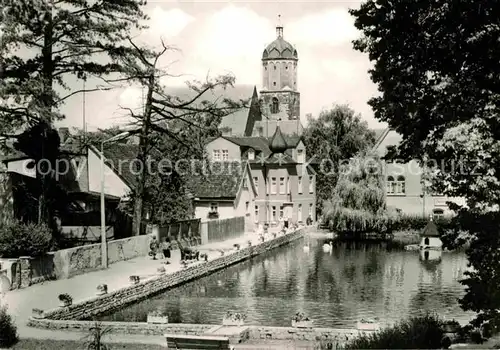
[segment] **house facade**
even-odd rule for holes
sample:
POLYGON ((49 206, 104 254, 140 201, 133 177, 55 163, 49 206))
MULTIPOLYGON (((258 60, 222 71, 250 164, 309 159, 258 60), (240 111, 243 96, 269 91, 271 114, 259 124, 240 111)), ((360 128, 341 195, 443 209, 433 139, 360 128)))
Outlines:
MULTIPOLYGON (((465 205, 465 199, 456 197, 449 197, 434 193, 427 193, 424 189, 422 181, 424 171, 417 160, 413 160, 407 163, 403 163, 395 161, 386 161, 385 168, 387 205, 399 209, 405 214, 414 215, 435 216, 450 215, 454 213, 449 209, 446 203, 450 201, 461 205, 465 205)), ((394 131, 389 129, 385 129, 380 134, 375 144, 374 149, 378 155, 382 157, 386 155, 391 148, 398 146, 402 139, 400 135, 394 131)))
POLYGON ((301 137, 284 135, 278 125, 272 138, 261 137, 236 137, 222 136, 213 140, 206 145, 206 151, 213 162, 248 162, 251 172, 252 181, 256 189, 256 197, 252 208, 254 221, 259 224, 266 223, 276 224, 282 219, 290 219, 294 222, 306 222, 309 215, 314 222, 316 218, 316 175, 312 167, 306 164, 306 150, 301 137))
POLYGON ((209 168, 205 174, 192 177, 190 186, 193 199, 193 204, 195 216, 203 221, 214 219, 226 219, 236 217, 245 217, 245 227, 250 231, 255 222, 252 209, 254 207, 257 193, 251 174, 251 170, 248 162, 215 162, 210 164, 209 168))
MULTIPOLYGON (((84 145, 79 138, 72 136, 66 128, 61 128, 59 132, 61 141, 61 150, 62 156, 58 164, 57 175, 58 181, 66 193, 69 205, 60 215, 64 232, 70 233, 75 237, 85 236, 89 239, 100 238, 100 215, 96 215, 96 220, 92 219, 92 224, 84 225, 74 222, 74 214, 85 213, 99 213, 101 206, 100 202, 101 194, 101 161, 104 156, 104 190, 106 210, 106 222, 114 222, 119 203, 127 200, 135 183, 135 176, 133 172, 132 160, 136 158, 138 146, 133 144, 115 143, 104 144, 103 154, 100 149, 91 145, 84 145)), ((31 221, 35 217, 37 210, 36 200, 29 200, 26 189, 36 190, 37 181, 33 181, 36 177, 36 172, 31 159, 17 151, 2 160, 8 177, 12 200, 12 215, 18 219, 31 221)), ((117 238, 112 229, 108 227, 108 236, 117 238)))

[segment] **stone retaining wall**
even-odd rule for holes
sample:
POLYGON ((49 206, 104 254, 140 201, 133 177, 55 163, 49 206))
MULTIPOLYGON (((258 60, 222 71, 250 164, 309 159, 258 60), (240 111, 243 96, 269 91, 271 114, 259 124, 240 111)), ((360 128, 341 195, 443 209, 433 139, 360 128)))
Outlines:
MULTIPOLYGON (((101 243, 82 246, 50 252, 42 256, 34 258, 28 257, 21 257, 17 259, 0 259, 0 269, 5 271, 6 276, 9 278, 12 290, 23 288, 49 280, 60 279, 64 279, 89 272, 98 270, 102 268, 101 259, 101 243)), ((149 242, 151 239, 151 234, 110 241, 108 243, 108 264, 112 264, 118 262, 132 259, 141 256, 146 256, 149 250, 149 242)))
POLYGON ((31 318, 29 325, 35 327, 46 328, 51 320, 79 320, 90 319, 95 316, 123 308, 125 306, 144 299, 150 296, 211 273, 265 252, 280 246, 285 245, 302 237, 307 228, 295 231, 275 238, 257 245, 244 248, 233 253, 205 262, 198 262, 184 269, 171 274, 162 275, 156 276, 140 282, 139 284, 129 286, 100 296, 96 296, 79 302, 67 307, 44 311, 38 318, 31 318))
MULTIPOLYGON (((281 327, 248 326, 250 340, 290 340, 321 341, 331 342, 335 344, 342 344, 357 336, 361 333, 355 329, 327 328, 303 328, 281 327)), ((162 336, 166 334, 193 335, 206 335, 212 328, 221 326, 202 324, 155 324, 128 322, 99 322, 100 327, 107 329, 110 334, 121 334, 162 336)), ((82 332, 89 332, 91 327, 95 327, 96 323, 92 321, 65 321, 57 320, 39 319, 30 321, 31 324, 36 322, 37 327, 53 330, 58 330, 82 332)))

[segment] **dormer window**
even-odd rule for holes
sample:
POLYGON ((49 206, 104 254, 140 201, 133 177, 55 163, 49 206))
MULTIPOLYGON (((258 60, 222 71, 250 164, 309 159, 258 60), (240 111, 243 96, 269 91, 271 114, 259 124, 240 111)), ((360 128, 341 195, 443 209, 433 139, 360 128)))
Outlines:
POLYGON ((305 162, 304 155, 304 150, 302 149, 298 149, 297 152, 297 162, 299 163, 303 163, 305 162))
POLYGON ((255 158, 255 151, 253 149, 249 149, 248 154, 248 160, 254 160, 255 158))

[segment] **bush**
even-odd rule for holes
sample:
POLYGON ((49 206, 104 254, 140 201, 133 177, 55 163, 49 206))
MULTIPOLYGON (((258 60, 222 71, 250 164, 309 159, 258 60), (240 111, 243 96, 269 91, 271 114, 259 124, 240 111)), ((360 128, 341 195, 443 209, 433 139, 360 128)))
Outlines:
POLYGON ((53 242, 52 232, 49 227, 45 225, 27 224, 17 221, 13 221, 0 226, 0 257, 7 258, 17 258, 21 256, 31 256, 33 257, 43 255, 51 250, 53 242))
MULTIPOLYGON (((419 231, 423 230, 429 221, 429 217, 421 215, 411 215, 403 214, 398 216, 397 220, 394 223, 394 231, 408 231, 414 230, 419 231)), ((445 229, 451 228, 453 220, 449 217, 442 217, 434 220, 438 227, 445 229)))
POLYGON ((442 322, 438 317, 431 315, 427 315, 420 317, 413 317, 392 327, 384 329, 375 333, 367 335, 363 335, 353 340, 346 344, 345 349, 440 349, 444 333, 442 326, 442 322))
POLYGON ((17 329, 12 320, 11 316, 7 312, 7 307, 0 305, 0 348, 7 348, 12 346, 17 343, 18 340, 17 329))

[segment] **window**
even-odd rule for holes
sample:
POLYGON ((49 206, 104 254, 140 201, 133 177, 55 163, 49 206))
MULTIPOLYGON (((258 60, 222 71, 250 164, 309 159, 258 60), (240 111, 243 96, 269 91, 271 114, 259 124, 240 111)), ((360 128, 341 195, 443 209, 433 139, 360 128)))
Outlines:
POLYGON ((405 194, 405 177, 403 176, 398 176, 396 184, 397 193, 401 194, 405 194))
POLYGON ((309 204, 308 216, 309 215, 312 219, 313 217, 313 204, 309 204))
POLYGON ((387 189, 387 194, 394 194, 395 192, 395 184, 394 177, 392 176, 388 176, 387 179, 387 185, 386 183, 387 189))
POLYGON ((250 149, 248 152, 248 160, 254 160, 255 158, 255 153, 253 149, 250 149))
POLYGON ((299 176, 298 179, 298 193, 301 194, 303 189, 302 186, 303 186, 302 181, 302 176, 299 176))
POLYGON ((223 161, 227 161, 229 159, 228 154, 228 150, 222 150, 222 159, 223 161))
POLYGON ((245 179, 244 177, 242 186, 244 189, 248 189, 248 185, 246 177, 245 179))
POLYGON ((220 161, 221 159, 221 157, 220 150, 213 150, 213 160, 216 161, 220 161))
POLYGON ((405 184, 405 177, 400 175, 401 176, 398 176, 396 180, 393 176, 388 176, 387 179, 387 194, 405 194, 405 189, 406 191, 405 184))
POLYGON ((274 70, 276 70, 276 65, 274 65, 274 70))
POLYGON ((263 127, 259 127, 257 128, 258 132, 258 134, 261 138, 262 137, 264 133, 263 134, 263 130, 264 132, 263 127))
POLYGON ((314 193, 314 176, 309 176, 309 193, 314 193))
POLYGON ((246 212, 248 215, 249 211, 249 202, 248 201, 244 204, 246 204, 246 212))
POLYGON ((286 66, 285 69, 288 70, 288 66, 286 66))
POLYGON ((279 193, 282 194, 286 194, 285 182, 285 178, 284 177, 280 177, 280 182, 279 187, 280 185, 279 193))
POLYGON ((298 207, 298 221, 303 221, 302 214, 302 204, 299 204, 298 207))
POLYGON ((291 192, 290 181, 290 177, 288 177, 287 180, 287 194, 290 194, 291 192))
POLYGON ((218 203, 214 202, 213 201, 210 205, 210 211, 213 212, 218 212, 218 203))
POLYGON ((304 163, 304 151, 303 149, 299 149, 298 151, 297 149, 297 162, 300 163, 304 163))
POLYGON ((260 206, 256 205, 254 211, 255 209, 255 222, 258 222, 259 220, 259 207, 260 206))
POLYGON ((280 206, 280 210, 279 215, 280 215, 280 219, 283 218, 284 218, 284 207, 282 206, 280 206))
POLYGON ((276 221, 276 213, 277 215, 276 210, 276 206, 272 206, 272 220, 275 221, 276 221))
POLYGON ((253 177, 254 184, 256 189, 258 195, 258 177, 253 177))
MULTIPOLYGON (((271 108, 271 113, 273 114, 277 114, 279 111, 279 102, 277 98, 273 96, 271 108)), ((275 86, 275 83, 274 84, 275 86)))
POLYGON ((438 220, 439 219, 443 217, 444 215, 444 210, 442 209, 433 209, 433 215, 434 219, 438 220))
POLYGON ((276 82, 273 82, 273 86, 276 86, 276 82))
POLYGON ((275 177, 272 177, 271 180, 271 192, 272 194, 276 194, 277 192, 277 182, 275 177))

